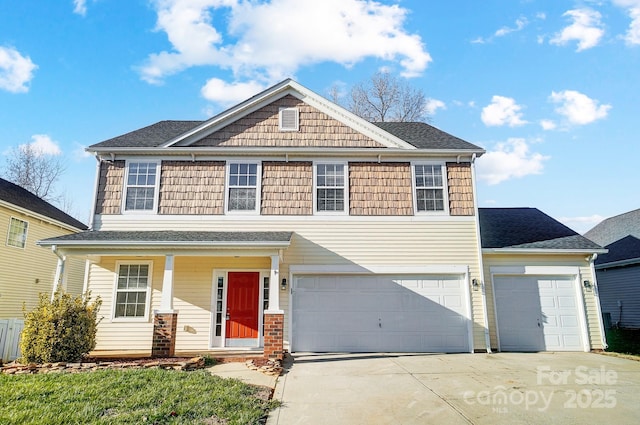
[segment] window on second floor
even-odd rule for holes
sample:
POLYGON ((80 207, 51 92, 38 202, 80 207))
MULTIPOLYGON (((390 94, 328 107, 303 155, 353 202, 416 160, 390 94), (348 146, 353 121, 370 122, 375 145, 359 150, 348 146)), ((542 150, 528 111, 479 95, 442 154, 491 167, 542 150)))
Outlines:
POLYGON ((315 212, 345 212, 348 205, 348 193, 346 184, 347 180, 347 165, 344 163, 317 163, 315 166, 315 212))
POLYGON ((260 165, 257 163, 230 162, 228 166, 227 193, 227 211, 242 212, 240 211, 251 212, 258 211, 260 187, 260 165))
POLYGON ((124 209, 126 211, 155 211, 155 205, 157 197, 158 175, 158 163, 152 162, 129 162, 127 165, 127 175, 126 179, 124 209))
POLYGON ((445 174, 443 165, 439 164, 416 164, 414 167, 414 175, 415 197, 416 210, 418 213, 425 212, 446 212, 445 174))
POLYGON ((12 217, 11 216, 10 223, 7 238, 7 245, 19 248, 24 248, 26 244, 28 226, 28 222, 12 217))

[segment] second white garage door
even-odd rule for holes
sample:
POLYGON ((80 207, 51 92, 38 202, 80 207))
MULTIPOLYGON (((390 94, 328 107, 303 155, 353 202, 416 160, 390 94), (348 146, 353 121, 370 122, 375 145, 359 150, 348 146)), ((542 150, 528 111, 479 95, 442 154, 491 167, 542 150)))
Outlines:
POLYGON ((583 351, 581 318, 577 299, 575 278, 571 276, 497 276, 493 278, 500 349, 504 351, 583 351))
POLYGON ((292 296, 292 351, 330 352, 470 352, 470 310, 468 292, 462 275, 432 276, 356 276, 352 275, 324 276, 296 276, 292 296))

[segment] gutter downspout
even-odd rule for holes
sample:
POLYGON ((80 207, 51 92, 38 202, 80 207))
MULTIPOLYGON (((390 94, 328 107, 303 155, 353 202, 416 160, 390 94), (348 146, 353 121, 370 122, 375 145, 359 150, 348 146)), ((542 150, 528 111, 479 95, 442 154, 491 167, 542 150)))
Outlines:
POLYGON ((598 320, 601 334, 601 342, 604 350, 608 347, 602 316, 597 280, 594 263, 598 255, 597 253, 593 253, 589 261, 591 273, 593 280, 593 288, 596 305, 596 311, 598 316, 598 320))
POLYGON ((488 315, 486 296, 486 289, 484 275, 484 267, 482 253, 481 236, 480 232, 479 217, 478 204, 476 186, 476 181, 475 164, 476 156, 475 152, 472 156, 471 161, 472 183, 474 204, 475 222, 477 245, 477 249, 480 279, 481 281, 481 297, 483 313, 484 323, 483 322, 484 329, 486 352, 488 353, 492 353, 491 348, 489 328, 488 315))
POLYGON ((58 258, 56 269, 53 282, 52 288, 51 301, 53 301, 55 293, 59 290, 61 279, 64 269, 64 265, 66 257, 62 256, 58 251, 56 245, 52 245, 52 251, 58 258))

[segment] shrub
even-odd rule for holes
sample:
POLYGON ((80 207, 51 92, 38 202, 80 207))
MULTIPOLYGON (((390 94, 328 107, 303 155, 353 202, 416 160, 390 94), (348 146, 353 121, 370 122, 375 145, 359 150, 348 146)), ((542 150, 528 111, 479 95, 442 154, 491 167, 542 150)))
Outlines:
POLYGON ((96 328, 99 322, 97 315, 102 302, 99 296, 94 302, 90 302, 90 292, 86 293, 84 297, 71 295, 59 290, 54 295, 52 300, 48 294, 40 294, 38 305, 30 312, 25 312, 25 322, 20 344, 23 360, 27 362, 43 363, 50 362, 70 362, 79 361, 95 347, 96 328))

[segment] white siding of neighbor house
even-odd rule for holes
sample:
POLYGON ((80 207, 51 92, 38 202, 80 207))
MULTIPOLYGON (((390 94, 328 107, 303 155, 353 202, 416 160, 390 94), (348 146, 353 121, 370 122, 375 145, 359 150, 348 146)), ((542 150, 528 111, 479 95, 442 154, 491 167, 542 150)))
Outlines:
MULTIPOLYGON (((589 264, 585 259, 585 254, 566 255, 506 254, 483 254, 484 278, 486 288, 487 310, 490 332, 491 347, 495 349, 498 345, 497 341, 494 296, 491 273, 491 267, 518 266, 562 266, 579 267, 579 283, 585 280, 594 281, 589 264)), ((599 315, 597 307, 597 298, 594 291, 586 289, 580 285, 583 294, 589 340, 591 349, 603 349, 599 315)))
MULTIPOLYGON (((163 216, 137 220, 119 216, 102 217, 97 224, 99 230, 193 230, 224 231, 236 230, 249 231, 295 231, 289 248, 283 251, 280 268, 280 278, 289 277, 289 265, 323 265, 372 267, 387 266, 393 267, 448 266, 464 266, 469 268, 469 278, 479 278, 475 217, 405 218, 354 219, 349 217, 324 219, 315 217, 293 220, 265 220, 264 217, 219 220, 203 217, 191 221, 179 216, 163 216)), ((178 321, 177 349, 207 349, 209 339, 212 271, 219 263, 221 269, 261 268, 268 269, 270 264, 268 256, 256 261, 245 258, 238 259, 234 262, 232 257, 176 257, 174 276, 174 308, 179 310, 178 321)), ((481 292, 472 290, 474 333, 474 349, 485 349, 481 292)), ((123 328, 104 323, 99 334, 99 349, 117 349, 123 336, 123 328)), ((127 341, 150 348, 152 325, 148 324, 134 324, 125 331, 127 341)), ((112 273, 96 272, 91 275, 91 289, 95 292, 99 286, 105 300, 112 297, 114 278, 112 273)), ((164 257, 154 258, 154 298, 159 298, 164 264, 164 257)), ((289 291, 280 291, 280 308, 285 311, 285 340, 289 340, 289 291)), ((93 268, 102 269, 108 263, 113 270, 116 257, 103 257, 101 263, 93 268)))
POLYGON ((613 325, 618 324, 622 327, 635 328, 640 328, 640 265, 631 265, 631 266, 602 269, 596 270, 598 282, 602 313, 610 313, 611 317, 611 322, 613 325), (617 303, 621 302, 621 306, 617 303))
MULTIPOLYGON (((49 247, 43 248, 35 244, 39 240, 72 233, 70 230, 9 208, 0 205, 0 319, 23 318, 23 303, 28 311, 37 305, 39 293, 51 294, 58 259, 49 247), (7 245, 7 238, 11 217, 28 222, 27 237, 25 248, 19 248, 7 245)), ((69 293, 77 295, 82 292, 84 273, 84 261, 76 258, 66 264, 63 280, 63 286, 69 293)))

